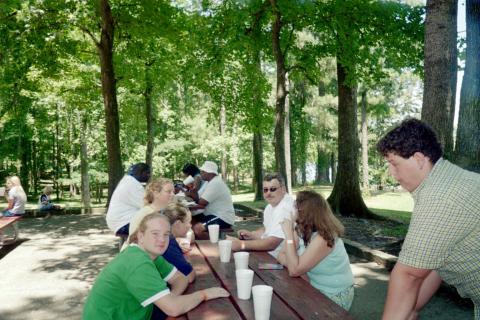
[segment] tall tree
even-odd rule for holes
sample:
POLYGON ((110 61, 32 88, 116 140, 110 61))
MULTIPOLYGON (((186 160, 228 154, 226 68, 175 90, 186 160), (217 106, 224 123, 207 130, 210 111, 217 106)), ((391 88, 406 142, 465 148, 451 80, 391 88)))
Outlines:
POLYGON ((466 53, 465 70, 461 90, 459 115, 455 153, 456 162, 461 166, 472 171, 480 172, 480 60, 477 58, 480 51, 480 2, 475 0, 466 0, 466 53))
POLYGON ((272 33, 272 43, 273 53, 276 64, 276 95, 275 108, 276 112, 275 119, 275 131, 274 135, 275 143, 275 155, 277 171, 285 178, 288 192, 292 189, 287 187, 291 185, 291 176, 290 172, 287 172, 287 160, 290 161, 290 159, 286 159, 285 124, 286 119, 285 110, 285 105, 287 97, 287 78, 287 70, 285 64, 285 55, 281 45, 282 17, 282 13, 276 0, 270 0, 274 17, 271 25, 272 33))
POLYGON ((101 72, 102 93, 104 102, 105 122, 107 153, 108 175, 108 203, 115 188, 123 175, 123 171, 120 144, 120 127, 116 87, 116 81, 113 60, 113 53, 115 33, 115 23, 109 1, 107 0, 98 0, 97 4, 100 17, 100 38, 98 41, 94 34, 89 30, 84 27, 84 31, 89 35, 96 46, 100 62, 101 72))
POLYGON ((424 89, 423 104, 421 116, 424 121, 431 125, 436 132, 447 157, 451 156, 453 149, 453 124, 455 108, 457 70, 457 0, 427 0, 425 29, 424 64, 424 89))

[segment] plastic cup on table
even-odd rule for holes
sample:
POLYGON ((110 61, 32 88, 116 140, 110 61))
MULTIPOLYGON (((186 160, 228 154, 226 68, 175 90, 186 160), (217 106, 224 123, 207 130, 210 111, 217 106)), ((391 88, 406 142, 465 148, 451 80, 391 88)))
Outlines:
POLYGON ((219 225, 210 225, 208 227, 208 231, 211 244, 212 243, 217 243, 219 239, 219 225))
POLYGON ((238 298, 243 300, 247 300, 250 299, 252 287, 254 273, 253 270, 247 269, 239 269, 241 270, 236 270, 236 276, 237 290, 238 298))
POLYGON ((270 320, 270 314, 271 304, 273 289, 271 286, 263 285, 256 285, 252 287, 253 302, 254 304, 254 310, 255 320, 270 320))
POLYGON ((237 270, 244 269, 248 269, 249 253, 247 252, 236 252, 235 254, 234 252, 235 268, 237 270))
POLYGON ((219 246, 220 261, 225 263, 230 262, 231 254, 232 241, 230 240, 221 240, 218 242, 219 246))

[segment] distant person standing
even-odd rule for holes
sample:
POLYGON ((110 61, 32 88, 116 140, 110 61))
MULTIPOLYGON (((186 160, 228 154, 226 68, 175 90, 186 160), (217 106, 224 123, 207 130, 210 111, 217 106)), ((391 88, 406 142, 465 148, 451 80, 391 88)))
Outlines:
POLYGON ((197 239, 208 239, 208 235, 207 231, 208 225, 219 225, 221 229, 229 228, 234 224, 235 216, 233 204, 230 190, 218 173, 218 168, 217 164, 211 161, 205 161, 201 168, 200 168, 202 179, 208 182, 202 194, 198 197, 197 206, 189 208, 192 210, 201 209, 205 209, 204 212, 195 216, 196 223, 193 226, 193 230, 197 239))
POLYGON ((18 177, 19 176, 12 176, 7 178, 6 185, 8 192, 6 196, 8 203, 7 207, 3 210, 2 215, 6 217, 17 216, 22 216, 25 212, 25 206, 27 201, 27 197, 18 177))
POLYGON ((377 144, 377 149, 388 162, 390 174, 398 181, 403 188, 410 192, 414 200, 414 206, 408 231, 397 262, 391 275, 383 319, 415 319, 419 310, 428 302, 440 286, 442 280, 456 287, 460 295, 473 301, 475 308, 475 319, 480 320, 480 175, 463 169, 442 158, 442 148, 433 130, 422 121, 415 119, 407 119, 387 133, 377 144))
POLYGON ((146 183, 150 180, 151 172, 150 167, 144 163, 137 163, 130 167, 126 175, 122 178, 112 194, 106 217, 108 227, 118 235, 128 236, 129 232, 129 224, 132 218, 143 206, 143 202, 145 190, 142 183, 146 183))

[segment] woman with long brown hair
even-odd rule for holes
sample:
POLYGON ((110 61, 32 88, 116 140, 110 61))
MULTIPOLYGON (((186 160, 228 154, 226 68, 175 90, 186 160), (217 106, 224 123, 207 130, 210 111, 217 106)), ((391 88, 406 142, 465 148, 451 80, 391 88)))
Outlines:
POLYGON ((323 293, 346 310, 350 309, 354 294, 353 285, 354 281, 348 257, 341 236, 343 234, 344 228, 340 221, 334 216, 326 200, 319 194, 313 191, 302 191, 297 194, 296 203, 296 214, 295 221, 285 219, 281 224, 286 237, 284 248, 278 257, 279 262, 287 267, 290 276, 300 276, 306 273, 311 285, 323 293), (297 222, 294 229, 294 222, 297 222))

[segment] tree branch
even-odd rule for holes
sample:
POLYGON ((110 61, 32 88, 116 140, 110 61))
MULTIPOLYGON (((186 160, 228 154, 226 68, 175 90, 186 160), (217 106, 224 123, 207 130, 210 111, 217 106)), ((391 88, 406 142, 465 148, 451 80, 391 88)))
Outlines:
POLYGON ((84 27, 80 26, 79 25, 80 30, 81 30, 91 38, 91 39, 98 48, 100 45, 100 44, 99 40, 97 40, 91 31, 84 27))

